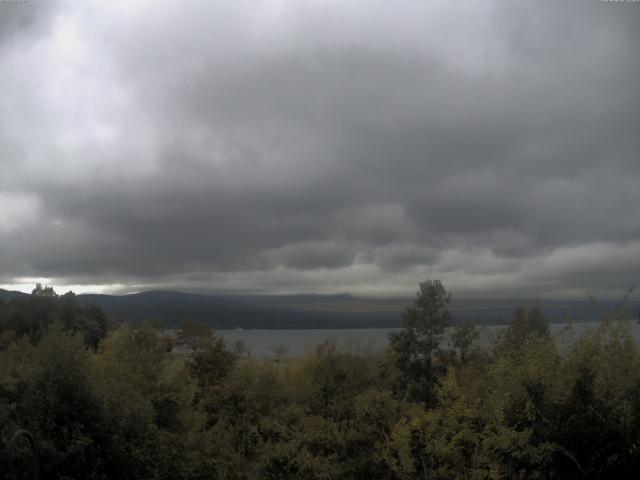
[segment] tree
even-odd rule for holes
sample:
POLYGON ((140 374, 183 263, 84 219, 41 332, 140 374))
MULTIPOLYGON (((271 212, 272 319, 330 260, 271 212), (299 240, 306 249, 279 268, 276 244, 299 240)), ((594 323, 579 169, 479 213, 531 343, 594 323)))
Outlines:
POLYGON ((232 370, 237 360, 237 355, 228 349, 226 343, 223 338, 212 334, 208 341, 199 346, 198 350, 195 351, 189 363, 189 369, 196 380, 201 393, 205 392, 208 388, 219 384, 232 370))
POLYGON ((32 291, 31 294, 35 296, 46 297, 57 297, 57 295, 54 290, 53 287, 49 286, 44 286, 40 283, 37 283, 35 287, 32 291))
POLYGON ((100 341, 107 336, 107 320, 102 310, 97 305, 79 305, 77 301, 74 293, 70 291, 58 298, 58 306, 59 316, 65 330, 73 332, 80 332, 84 336, 85 344, 96 350, 100 341))
POLYGON ((476 326, 471 322, 468 321, 456 326, 451 338, 452 345, 460 361, 464 363, 467 359, 472 347, 473 343, 478 339, 480 335, 476 326))
POLYGON ((180 346, 188 348, 194 352, 207 346, 214 335, 208 325, 194 320, 186 320, 183 324, 176 337, 176 343, 180 346))
POLYGON ((277 356, 276 357, 275 361, 278 362, 288 353, 288 349, 286 346, 282 345, 274 345, 272 348, 273 353, 277 356))
POLYGON ((543 316, 539 307, 536 305, 527 312, 523 307, 517 309, 504 334, 502 345, 507 348, 518 348, 523 345, 526 339, 531 336, 545 337, 549 335, 549 326, 548 322, 543 316))
POLYGON ((36 437, 44 478, 97 478, 93 475, 100 462, 99 454, 105 450, 102 435, 102 428, 99 400, 92 388, 90 370, 90 354, 85 347, 81 335, 63 331, 61 323, 54 323, 38 345, 33 345, 25 339, 20 340, 12 345, 4 358, 5 364, 0 377, 0 410, 7 413, 1 424, 3 438, 21 428, 27 429, 36 437))
POLYGON ((52 288, 37 284, 29 296, 15 298, 6 303, 0 303, 0 350, 6 350, 10 344, 22 337, 27 337, 31 343, 36 344, 44 337, 55 322, 59 322, 64 330, 73 333, 80 332, 84 338, 85 344, 95 349, 107 333, 107 320, 102 310, 94 305, 82 305, 77 302, 75 295, 71 291, 59 297, 52 288))
POLYGON ((437 353, 442 335, 450 319, 448 307, 451 297, 439 280, 428 280, 421 283, 413 305, 408 307, 402 315, 402 330, 389 335, 391 347, 395 353, 396 366, 402 372, 400 389, 411 399, 423 401, 428 404, 432 403, 435 399, 433 389, 436 382, 436 369, 434 369, 433 356, 437 353))

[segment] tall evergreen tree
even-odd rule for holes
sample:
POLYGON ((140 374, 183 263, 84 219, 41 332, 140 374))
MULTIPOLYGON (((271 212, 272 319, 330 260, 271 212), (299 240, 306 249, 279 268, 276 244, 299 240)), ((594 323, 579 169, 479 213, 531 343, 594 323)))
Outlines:
POLYGON ((435 400, 434 391, 438 369, 434 367, 434 354, 438 353, 440 340, 450 319, 448 307, 451 297, 439 280, 428 280, 421 283, 413 304, 406 309, 402 316, 402 330, 389 335, 390 343, 395 355, 396 365, 402 373, 400 389, 410 400, 422 400, 427 404, 431 404, 435 400))

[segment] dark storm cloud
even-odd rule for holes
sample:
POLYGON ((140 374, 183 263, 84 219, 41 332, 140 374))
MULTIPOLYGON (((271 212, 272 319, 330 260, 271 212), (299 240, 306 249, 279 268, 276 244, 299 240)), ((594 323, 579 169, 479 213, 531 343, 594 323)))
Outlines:
POLYGON ((0 180, 1 281, 6 284, 25 282, 24 277, 47 277, 64 284, 113 285, 120 289, 162 286, 208 290, 299 291, 346 291, 383 294, 411 293, 417 281, 437 276, 462 295, 575 294, 582 289, 617 291, 633 284, 640 251, 639 118, 638 5, 600 2, 473 2, 466 4, 407 2, 392 6, 385 2, 193 2, 189 4, 139 2, 53 6, 34 29, 28 21, 5 21, 22 40, 0 63, 4 89, 16 94, 4 101, 0 135, 4 174, 0 180), (46 85, 36 79, 48 73, 46 85))
POLYGON ((58 3, 56 0, 30 0, 26 1, 8 1, 0 2, 0 49, 3 43, 18 42, 29 39, 29 41, 44 34, 49 25, 58 3))

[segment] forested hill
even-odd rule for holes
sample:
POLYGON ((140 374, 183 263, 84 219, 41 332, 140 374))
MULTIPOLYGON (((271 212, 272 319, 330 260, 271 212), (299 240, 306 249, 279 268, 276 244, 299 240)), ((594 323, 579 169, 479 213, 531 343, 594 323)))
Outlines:
MULTIPOLYGON (((151 291, 121 296, 89 294, 75 296, 81 304, 94 304, 102 308, 113 323, 132 322, 136 323, 145 320, 153 320, 166 325, 179 325, 186 319, 202 321, 214 328, 362 328, 399 326, 401 311, 413 301, 409 299, 378 299, 362 298, 345 295, 207 295, 168 291, 151 291)), ((453 322, 457 323, 469 320, 481 324, 505 324, 511 319, 514 311, 520 306, 531 306, 534 300, 520 299, 458 299, 454 297, 451 304, 453 322)), ((539 300, 538 304, 546 318, 553 322, 561 321, 570 316, 576 322, 593 320, 600 317, 601 313, 588 299, 580 300, 539 300)), ((632 316, 637 317, 640 310, 640 300, 630 300, 625 304, 632 316)), ((6 300, 27 295, 23 293, 0 290, 0 299, 6 300)), ((599 303, 602 310, 608 310, 616 306, 616 301, 604 300, 599 303)))

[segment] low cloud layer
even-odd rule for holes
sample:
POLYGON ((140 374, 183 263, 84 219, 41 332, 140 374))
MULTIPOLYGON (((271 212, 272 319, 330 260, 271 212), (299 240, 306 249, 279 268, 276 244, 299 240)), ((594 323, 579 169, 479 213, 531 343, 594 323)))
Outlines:
POLYGON ((638 282, 640 267, 640 105, 639 4, 600 1, 474 2, 291 1, 183 2, 118 1, 50 2, 0 2, 0 285, 21 287, 37 279, 82 290, 131 291, 146 288, 174 288, 213 292, 347 292, 371 295, 411 295, 420 280, 439 277, 459 296, 582 296, 586 290, 617 295, 638 282))

